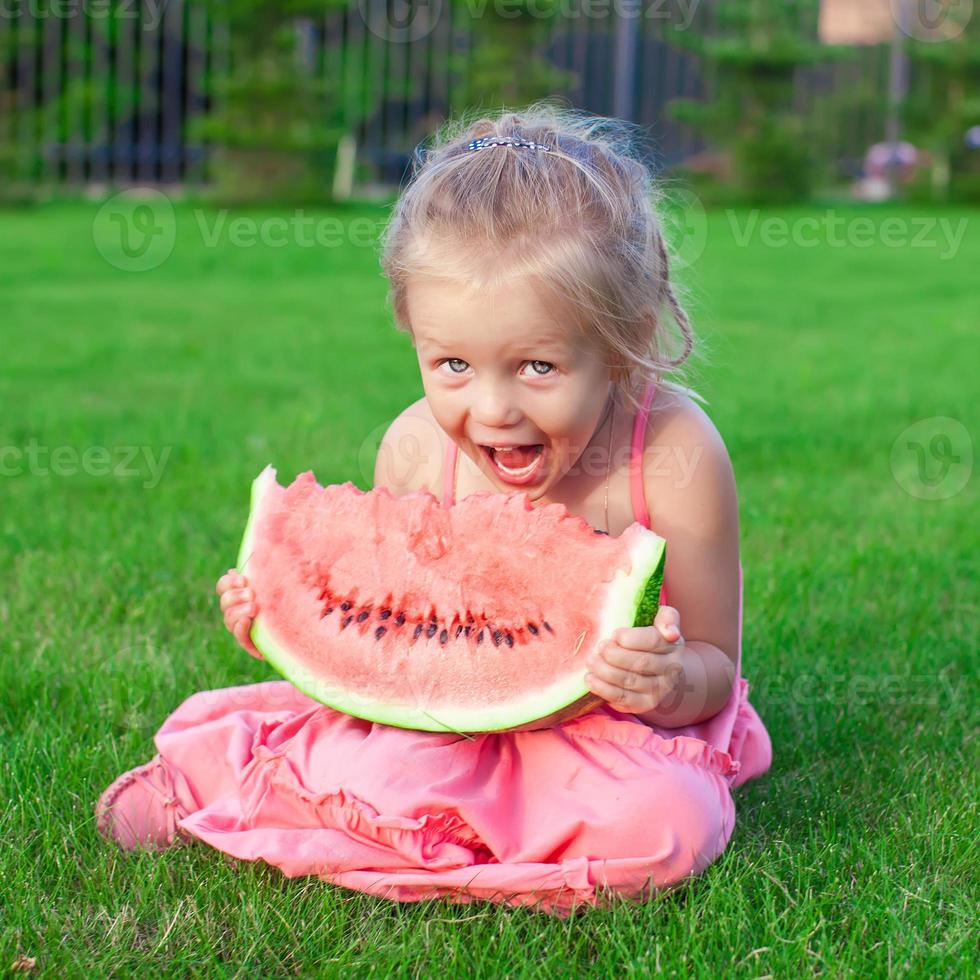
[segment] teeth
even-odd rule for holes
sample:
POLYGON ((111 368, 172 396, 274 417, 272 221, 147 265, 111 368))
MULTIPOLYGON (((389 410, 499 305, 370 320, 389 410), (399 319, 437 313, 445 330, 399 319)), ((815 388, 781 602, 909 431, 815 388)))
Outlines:
POLYGON ((535 457, 527 466, 520 468, 513 468, 505 465, 499 457, 506 452, 513 452, 513 450, 494 450, 494 456, 496 464, 499 468, 511 476, 519 478, 532 472, 537 464, 543 450, 539 448, 535 457))

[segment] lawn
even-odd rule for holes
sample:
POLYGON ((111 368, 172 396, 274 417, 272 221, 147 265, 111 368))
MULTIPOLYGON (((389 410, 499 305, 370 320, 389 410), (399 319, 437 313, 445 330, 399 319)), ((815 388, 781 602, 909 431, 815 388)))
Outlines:
POLYGON ((410 343, 392 328, 373 238, 387 211, 379 204, 307 214, 315 229, 270 210, 223 215, 178 205, 172 241, 111 251, 111 214, 79 203, 0 213, 0 663, 2 755, 0 969, 27 955, 44 975, 341 975, 650 975, 975 975, 977 952, 977 482, 968 453, 977 430, 979 212, 850 206, 690 215, 681 249, 691 312, 710 356, 697 362, 694 380, 731 452, 739 488, 745 592, 743 670, 775 748, 771 772, 736 791, 738 823, 726 854, 690 885, 640 906, 589 913, 564 921, 496 905, 396 904, 224 857, 202 845, 159 854, 120 854, 95 833, 92 805, 112 777, 153 756, 152 734, 192 692, 270 679, 271 669, 240 651, 222 625, 213 584, 235 560, 254 476, 271 461, 283 480, 312 468, 320 482, 372 483, 373 447, 390 419, 422 392, 410 343))

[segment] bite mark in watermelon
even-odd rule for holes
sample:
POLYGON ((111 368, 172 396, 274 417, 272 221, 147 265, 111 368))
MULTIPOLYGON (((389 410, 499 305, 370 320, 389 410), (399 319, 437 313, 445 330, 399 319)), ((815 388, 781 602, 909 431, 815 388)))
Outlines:
POLYGON ((396 497, 384 486, 364 492, 350 482, 320 487, 311 471, 301 474, 286 488, 277 483, 275 469, 268 465, 252 484, 250 512, 238 558, 237 569, 248 578, 259 608, 249 636, 271 666, 305 694, 346 714, 403 728, 464 733, 538 729, 581 715, 604 702, 585 686, 585 660, 621 627, 651 624, 660 602, 666 541, 636 522, 616 538, 602 533, 558 503, 533 508, 526 493, 475 492, 447 509, 427 490, 396 497))

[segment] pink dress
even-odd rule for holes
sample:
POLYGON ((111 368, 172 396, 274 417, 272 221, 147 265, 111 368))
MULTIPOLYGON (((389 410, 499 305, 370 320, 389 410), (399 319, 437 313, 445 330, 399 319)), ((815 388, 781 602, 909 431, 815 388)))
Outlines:
MULTIPOLYGON (((710 721, 677 729, 656 729, 605 704, 586 715, 546 730, 472 736, 412 731, 354 718, 314 701, 282 679, 197 693, 186 699, 165 721, 153 741, 175 778, 182 831, 237 859, 268 862, 290 877, 313 875, 333 884, 401 902, 442 897, 461 904, 479 900, 530 906, 564 918, 575 907, 602 904, 605 896, 639 901, 702 871, 725 850, 735 824, 732 788, 767 771, 772 760, 768 731, 747 699, 748 684, 741 676, 741 601, 737 676, 731 698, 710 721)), ((652 388, 634 422, 631 488, 636 519, 649 526, 639 465, 652 388)), ((446 505, 452 504, 458 446, 450 441, 445 468, 446 505)))

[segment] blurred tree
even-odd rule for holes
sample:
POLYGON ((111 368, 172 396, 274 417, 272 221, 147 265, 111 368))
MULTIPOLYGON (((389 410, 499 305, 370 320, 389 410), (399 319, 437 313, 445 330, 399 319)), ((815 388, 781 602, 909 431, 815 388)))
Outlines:
MULTIPOLYGON (((312 201, 329 199, 338 146, 352 120, 345 118, 340 79, 323 76, 303 53, 302 30, 322 21, 328 11, 349 5, 347 0, 202 0, 212 16, 227 27, 230 48, 228 73, 214 80, 214 103, 208 113, 190 121, 189 135, 209 142, 212 148, 210 167, 214 199, 226 202, 246 202, 251 200, 312 201)), ((347 104, 364 105, 361 99, 351 98, 347 104)))
POLYGON ((478 106, 492 107, 521 105, 570 90, 577 81, 576 73, 558 68, 549 62, 543 53, 554 26, 567 6, 567 0, 510 0, 505 4, 487 3, 478 8, 469 0, 451 0, 459 15, 469 19, 473 32, 470 50, 455 52, 450 56, 451 68, 462 82, 450 92, 450 113, 454 114, 478 106))
POLYGON ((672 100, 668 109, 673 118, 697 126, 714 146, 728 152, 737 195, 752 202, 784 202, 808 199, 820 170, 813 122, 794 113, 794 84, 797 68, 850 55, 848 49, 819 44, 814 38, 820 0, 719 0, 716 10, 717 35, 707 36, 691 32, 671 31, 666 39, 701 56, 709 89, 715 93, 715 100, 709 104, 689 99, 672 100))
POLYGON ((32 147, 29 140, 25 138, 25 116, 16 82, 17 73, 15 67, 18 36, 13 31, 7 30, 0 33, 0 202, 7 204, 28 204, 34 200, 32 147))
POLYGON ((907 139, 929 152, 932 159, 930 180, 932 197, 980 201, 980 149, 967 145, 967 130, 980 125, 980 17, 970 17, 965 5, 949 8, 949 19, 944 22, 947 36, 919 38, 913 31, 908 46, 913 81, 903 107, 903 122, 907 139))

